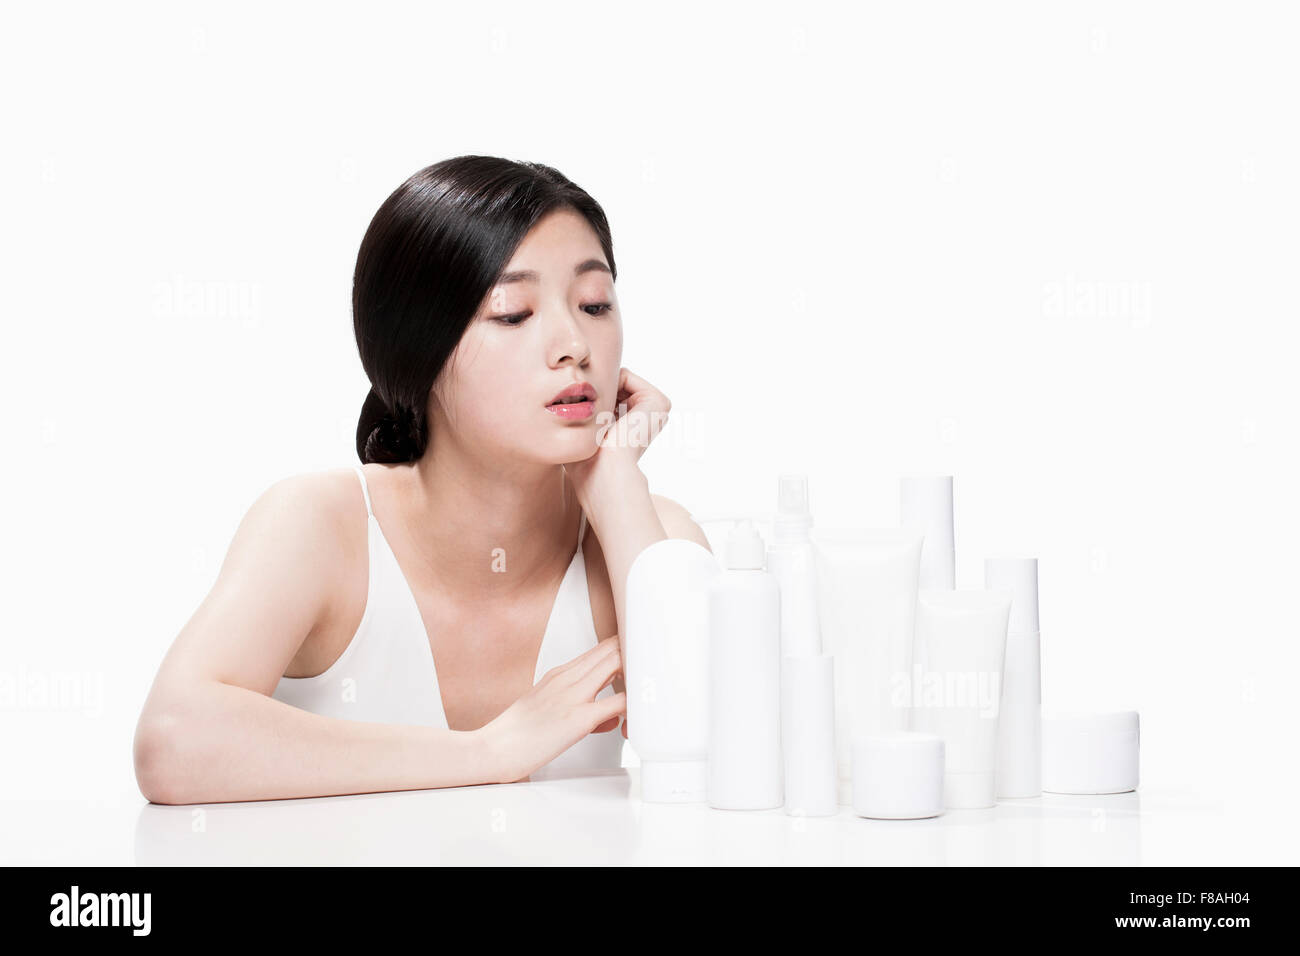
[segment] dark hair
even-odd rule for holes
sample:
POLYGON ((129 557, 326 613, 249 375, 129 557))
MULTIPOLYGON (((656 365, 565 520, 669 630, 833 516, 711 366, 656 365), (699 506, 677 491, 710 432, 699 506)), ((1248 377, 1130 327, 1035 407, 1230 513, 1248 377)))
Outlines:
POLYGON ((546 213, 568 207, 585 217, 596 233, 615 279, 616 271, 609 226, 601 206, 584 190, 550 166, 495 157, 471 155, 447 159, 416 172, 391 194, 375 214, 360 245, 354 275, 352 300, 354 329, 361 361, 372 387, 362 407, 356 434, 356 450, 362 462, 401 463, 420 459, 428 444, 427 399, 432 387, 468 325, 525 235, 546 213))

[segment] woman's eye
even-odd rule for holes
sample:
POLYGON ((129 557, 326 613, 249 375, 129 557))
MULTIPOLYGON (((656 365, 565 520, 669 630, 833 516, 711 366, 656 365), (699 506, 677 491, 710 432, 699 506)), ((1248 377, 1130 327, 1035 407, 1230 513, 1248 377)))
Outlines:
MULTIPOLYGON (((530 316, 531 312, 492 317, 493 321, 512 327, 519 325, 530 316)), ((612 311, 612 305, 608 303, 597 303, 586 305, 581 307, 587 314, 593 317, 600 317, 612 311)))

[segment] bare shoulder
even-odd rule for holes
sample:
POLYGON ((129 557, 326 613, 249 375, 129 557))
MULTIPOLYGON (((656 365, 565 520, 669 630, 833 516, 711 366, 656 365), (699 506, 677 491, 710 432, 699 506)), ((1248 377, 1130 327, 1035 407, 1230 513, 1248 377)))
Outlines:
POLYGON ((297 569, 299 578, 308 570, 313 580, 326 583, 326 593, 334 593, 356 554, 364 553, 366 529, 366 510, 358 476, 350 467, 295 474, 272 481, 250 505, 236 533, 222 570, 223 574, 247 572, 264 577, 272 568, 297 569))
POLYGON ((365 520, 366 508, 361 483, 355 470, 351 467, 340 467, 318 471, 298 473, 281 479, 272 486, 287 500, 294 500, 325 520, 347 523, 355 523, 355 519, 365 520))
POLYGON ((288 676, 307 676, 321 672, 341 653, 364 612, 367 587, 367 510, 360 480, 352 466, 298 474, 276 480, 263 492, 248 514, 261 513, 256 525, 263 531, 263 547, 276 550, 295 565, 292 580, 321 591, 321 606, 284 672, 288 676), (295 545, 272 539, 297 538, 295 545))
POLYGON ((363 494, 357 474, 352 468, 338 468, 320 471, 300 473, 281 478, 270 484, 252 505, 249 512, 275 519, 280 526, 309 529, 313 543, 344 546, 364 528, 366 512, 363 494))
MULTIPOLYGON (((368 538, 366 494, 355 469, 349 466, 299 473, 281 479, 266 492, 297 513, 299 520, 314 524, 312 539, 329 548, 337 555, 344 567, 350 567, 365 556, 368 538)), ((370 493, 382 482, 382 475, 377 479, 370 469, 364 469, 370 493)))
POLYGON ((652 493, 651 499, 665 531, 670 538, 681 538, 695 541, 710 550, 707 537, 699 526, 693 519, 689 510, 679 503, 665 496, 652 493))
POLYGON ((217 577, 208 594, 179 633, 162 664, 148 705, 165 713, 188 705, 187 689, 196 674, 270 695, 288 663, 319 654, 323 642, 312 636, 337 632, 342 613, 353 614, 356 603, 364 604, 365 511, 358 478, 351 474, 355 497, 349 503, 346 471, 294 475, 271 482, 251 503, 235 531, 217 577), (352 518, 346 517, 349 505, 355 510, 352 518))

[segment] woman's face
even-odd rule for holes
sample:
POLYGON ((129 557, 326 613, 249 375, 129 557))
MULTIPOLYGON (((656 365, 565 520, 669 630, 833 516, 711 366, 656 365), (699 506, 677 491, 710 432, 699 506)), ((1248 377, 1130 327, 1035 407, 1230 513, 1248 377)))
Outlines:
POLYGON ((545 216, 527 234, 467 328, 434 387, 430 401, 431 441, 436 444, 439 427, 453 429, 459 439, 483 454, 554 464, 586 460, 596 451, 597 427, 611 420, 615 407, 622 356, 622 325, 614 285, 600 242, 584 217, 569 209, 560 209, 545 216), (596 395, 585 418, 559 414, 547 405, 575 384, 589 383, 596 395))

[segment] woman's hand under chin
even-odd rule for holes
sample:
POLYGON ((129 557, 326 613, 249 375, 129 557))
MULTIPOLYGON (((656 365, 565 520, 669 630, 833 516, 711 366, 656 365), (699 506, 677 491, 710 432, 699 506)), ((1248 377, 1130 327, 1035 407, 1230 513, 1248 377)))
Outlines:
POLYGON ((624 481, 630 475, 640 475, 638 463, 646 448, 666 424, 671 403, 665 394, 626 368, 621 368, 614 411, 597 413, 597 452, 587 459, 563 465, 580 501, 586 509, 596 486, 624 481))
MULTIPOLYGON (((638 464, 641 455, 666 424, 671 402, 660 390, 627 369, 621 368, 613 420, 608 412, 600 413, 597 431, 597 451, 589 459, 564 465, 565 473, 573 483, 578 500, 599 538, 611 584, 619 635, 625 633, 625 580, 633 559, 646 547, 667 537, 651 496, 648 483, 638 464)), ((628 737, 626 718, 622 723, 622 735, 628 737)), ((602 723, 597 730, 614 729, 602 723)), ((620 639, 620 655, 625 650, 620 639)))

